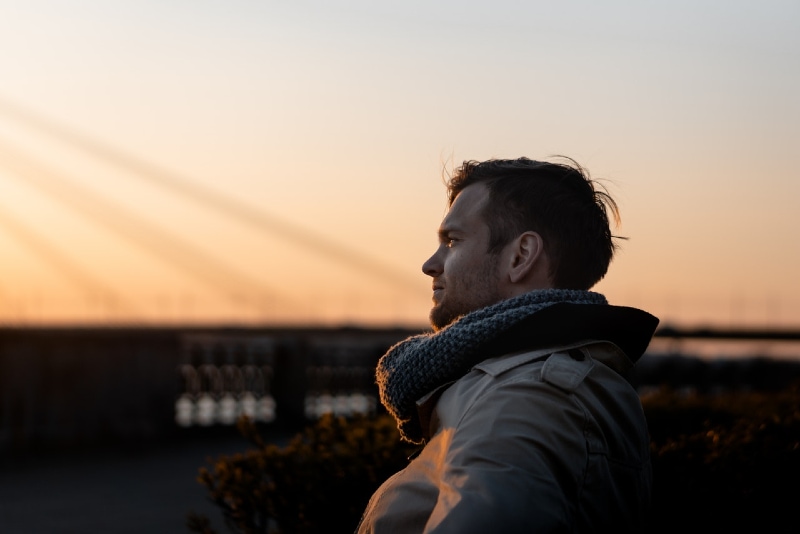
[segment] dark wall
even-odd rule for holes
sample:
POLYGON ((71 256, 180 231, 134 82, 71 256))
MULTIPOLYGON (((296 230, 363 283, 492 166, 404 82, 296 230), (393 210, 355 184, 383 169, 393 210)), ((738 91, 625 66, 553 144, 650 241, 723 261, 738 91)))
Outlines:
MULTIPOLYGON (((299 429, 313 417, 308 408, 324 409, 353 396, 367 412, 380 409, 374 379, 374 365, 389 346, 420 331, 402 329, 334 328, 5 328, 0 329, 0 452, 15 452, 99 444, 133 444, 142 440, 159 440, 180 435, 186 428, 177 423, 177 401, 181 400, 193 410, 209 399, 218 407, 232 398, 241 408, 248 393, 251 401, 270 401, 275 413, 261 421, 287 430, 299 429)), ((637 388, 664 385, 712 392, 721 389, 778 389, 799 381, 800 363, 759 358, 708 361, 676 354, 646 354, 630 377, 637 388)), ((233 424, 229 420, 200 423, 207 425, 233 424)))
POLYGON ((218 396, 231 392, 226 383, 202 380, 195 386, 186 383, 182 371, 186 369, 212 369, 215 377, 224 366, 240 367, 256 364, 269 373, 265 392, 275 399, 277 416, 272 424, 298 428, 305 423, 304 400, 312 387, 330 389, 345 374, 352 388, 352 373, 341 373, 341 369, 362 368, 360 388, 372 387, 372 370, 379 356, 393 343, 418 331, 334 328, 330 329, 60 328, 0 328, 0 451, 23 451, 104 443, 134 443, 140 440, 162 439, 177 435, 182 430, 176 423, 176 399, 187 392, 195 400, 202 394, 218 396))
POLYGON ((147 439, 170 432, 174 426, 173 408, 175 397, 175 370, 181 358, 180 335, 170 330, 58 329, 8 330, 0 333, 0 449, 12 449, 78 445, 106 440, 147 439))

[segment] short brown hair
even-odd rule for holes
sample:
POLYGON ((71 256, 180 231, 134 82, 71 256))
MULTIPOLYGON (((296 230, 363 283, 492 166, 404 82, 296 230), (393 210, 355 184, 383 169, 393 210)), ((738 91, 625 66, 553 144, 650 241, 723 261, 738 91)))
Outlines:
POLYGON ((553 163, 520 158, 516 159, 491 159, 483 162, 465 161, 447 181, 449 206, 464 188, 475 183, 484 183, 490 193, 483 215, 490 229, 489 252, 496 253, 521 233, 531 230, 541 234, 551 264, 550 273, 555 287, 567 289, 590 289, 605 275, 617 247, 610 229, 609 214, 619 223, 619 213, 616 203, 601 184, 590 178, 588 172, 572 159, 565 157, 566 163, 553 163))

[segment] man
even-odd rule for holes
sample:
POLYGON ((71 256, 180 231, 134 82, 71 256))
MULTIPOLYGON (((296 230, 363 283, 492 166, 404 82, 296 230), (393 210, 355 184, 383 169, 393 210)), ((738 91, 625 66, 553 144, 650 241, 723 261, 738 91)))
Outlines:
POLYGON ((449 211, 440 226, 438 250, 423 264, 423 272, 432 277, 434 305, 429 316, 434 332, 411 337, 391 348, 378 363, 377 378, 383 404, 396 419, 403 440, 424 445, 407 467, 386 481, 370 500, 359 527, 360 533, 633 532, 642 530, 651 491, 648 432, 639 397, 624 375, 645 350, 659 320, 637 309, 611 306, 602 295, 588 290, 604 276, 615 249, 607 213, 618 216, 615 201, 574 162, 552 163, 521 159, 463 163, 448 182, 449 211))

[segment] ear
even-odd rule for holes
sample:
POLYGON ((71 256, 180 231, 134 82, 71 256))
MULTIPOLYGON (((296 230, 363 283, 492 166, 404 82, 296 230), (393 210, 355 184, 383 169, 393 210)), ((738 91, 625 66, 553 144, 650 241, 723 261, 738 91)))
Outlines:
POLYGON ((542 237, 538 233, 531 231, 527 231, 518 236, 510 245, 507 265, 509 280, 512 284, 517 284, 546 271, 546 267, 544 259, 544 243, 542 237))

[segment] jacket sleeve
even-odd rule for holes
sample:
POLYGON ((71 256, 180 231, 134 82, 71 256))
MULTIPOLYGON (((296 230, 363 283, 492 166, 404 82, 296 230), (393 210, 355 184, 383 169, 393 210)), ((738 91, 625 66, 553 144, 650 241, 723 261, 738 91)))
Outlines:
POLYGON ((491 385, 472 401, 455 428, 442 430, 452 433, 443 457, 438 500, 424 531, 431 534, 456 533, 460 534, 494 532, 514 533, 547 532, 569 532, 587 462, 587 448, 584 436, 588 418, 582 407, 569 392, 529 376, 515 376, 505 380, 493 380, 491 385))

